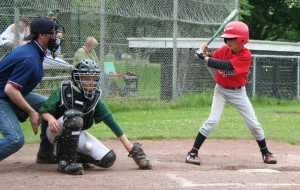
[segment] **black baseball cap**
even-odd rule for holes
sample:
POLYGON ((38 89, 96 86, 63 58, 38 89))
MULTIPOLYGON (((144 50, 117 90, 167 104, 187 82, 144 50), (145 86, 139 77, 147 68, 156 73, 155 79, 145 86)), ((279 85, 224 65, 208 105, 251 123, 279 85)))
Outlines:
POLYGON ((30 35, 26 36, 24 39, 25 41, 30 40, 35 38, 40 34, 52 34, 56 31, 55 22, 55 21, 48 18, 42 17, 38 17, 31 22, 30 27, 30 35))

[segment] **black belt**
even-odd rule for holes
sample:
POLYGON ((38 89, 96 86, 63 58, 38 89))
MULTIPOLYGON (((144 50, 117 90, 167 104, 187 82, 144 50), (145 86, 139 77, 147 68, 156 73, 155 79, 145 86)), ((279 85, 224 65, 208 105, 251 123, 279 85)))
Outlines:
POLYGON ((233 90, 237 90, 243 88, 241 87, 223 87, 222 85, 223 88, 233 90))

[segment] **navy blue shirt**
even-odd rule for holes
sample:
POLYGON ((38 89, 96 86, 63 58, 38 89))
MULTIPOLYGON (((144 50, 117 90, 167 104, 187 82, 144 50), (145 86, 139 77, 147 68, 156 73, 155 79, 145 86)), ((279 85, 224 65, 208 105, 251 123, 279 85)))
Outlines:
POLYGON ((24 45, 18 47, 3 58, 0 62, 0 98, 9 98, 4 91, 4 89, 7 83, 12 84, 15 88, 19 89, 22 95, 25 96, 31 92, 37 85, 41 81, 44 74, 43 65, 42 65, 45 54, 42 49, 36 42, 32 41, 24 45))

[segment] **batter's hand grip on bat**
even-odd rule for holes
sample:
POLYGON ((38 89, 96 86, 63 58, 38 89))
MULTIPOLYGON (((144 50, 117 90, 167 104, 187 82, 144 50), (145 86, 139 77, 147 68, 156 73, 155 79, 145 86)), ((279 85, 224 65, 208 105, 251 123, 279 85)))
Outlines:
POLYGON ((198 60, 199 58, 200 60, 199 54, 201 54, 202 53, 203 55, 203 51, 201 49, 197 49, 195 52, 194 57, 193 55, 194 59, 198 60))

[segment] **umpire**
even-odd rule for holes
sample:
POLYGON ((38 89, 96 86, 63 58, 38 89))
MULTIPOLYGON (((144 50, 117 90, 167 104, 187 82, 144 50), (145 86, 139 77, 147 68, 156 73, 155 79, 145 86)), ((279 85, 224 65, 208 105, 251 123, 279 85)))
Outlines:
POLYGON ((59 44, 56 44, 56 36, 58 29, 62 27, 55 20, 39 17, 33 20, 30 25, 30 35, 23 39, 30 42, 26 44, 18 47, 0 61, 0 130, 2 137, 0 140, 0 161, 1 161, 19 150, 24 145, 24 136, 19 123, 24 121, 29 117, 34 134, 38 134, 38 127, 40 124, 40 117, 37 111, 42 103, 46 101, 47 97, 41 95, 31 91, 40 83, 44 74, 43 65, 42 65, 46 50, 54 51, 58 48, 59 44))

